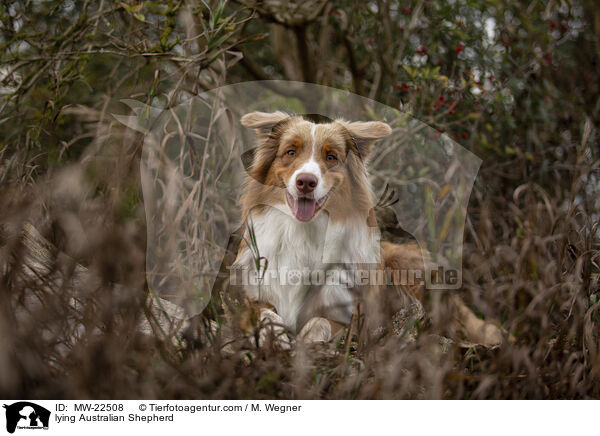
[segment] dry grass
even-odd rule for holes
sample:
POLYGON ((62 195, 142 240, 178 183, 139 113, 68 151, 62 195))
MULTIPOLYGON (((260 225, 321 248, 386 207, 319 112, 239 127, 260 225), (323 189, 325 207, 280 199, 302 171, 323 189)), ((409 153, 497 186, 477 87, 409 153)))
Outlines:
MULTIPOLYGON (((506 1, 439 3, 378 1, 375 14, 372 2, 195 2, 91 2, 14 0, 2 2, 0 18, 0 345, 0 397, 9 398, 600 398, 599 204, 598 116, 600 12, 594 0, 519 3, 506 1), (333 343, 289 353, 268 345, 257 349, 248 335, 237 334, 234 340, 215 334, 209 319, 220 321, 218 301, 192 323, 186 337, 172 334, 182 326, 156 319, 146 266, 148 220, 141 202, 142 135, 123 130, 109 114, 123 112, 113 101, 125 97, 166 107, 224 84, 275 78, 329 84, 413 113, 416 117, 460 140, 485 160, 470 198, 463 256, 463 287, 458 291, 429 293, 426 319, 408 323, 404 336, 387 335, 375 343, 365 340, 362 316, 333 343), (503 325, 507 341, 494 349, 464 342, 453 322, 451 295, 459 295, 481 317, 503 325), (43 244, 23 236, 28 221, 50 242, 43 244), (495 23, 493 42, 488 37, 488 22, 495 23)), ((224 194, 206 182, 186 184, 176 179, 177 201, 193 198, 193 205, 207 201, 216 207, 201 207, 196 220, 181 222, 189 254, 197 254, 214 235, 230 235, 237 225, 228 218, 234 204, 218 205, 224 194)), ((174 141, 190 141, 200 147, 193 163, 223 169, 230 143, 214 152, 200 146, 207 132, 199 131, 197 137, 175 136, 174 141)), ((220 261, 214 250, 191 259, 180 258, 176 268, 220 261)), ((272 83, 273 91, 292 96, 293 85, 272 83)), ((207 295, 204 279, 192 276, 190 283, 207 295)), ((383 184, 390 171, 373 174, 383 184)), ((185 292, 175 298, 178 303, 187 304, 185 292)), ((385 152, 378 157, 385 167, 385 152)))
POLYGON ((109 124, 97 125, 98 139, 77 163, 24 184, 13 178, 27 171, 27 163, 16 158, 4 167, 0 199, 2 214, 0 225, 0 346, 0 392, 4 398, 345 398, 599 398, 600 374, 600 309, 598 219, 591 206, 598 189, 597 163, 586 159, 587 142, 581 141, 579 158, 569 170, 568 187, 550 193, 534 183, 526 183, 504 192, 492 189, 510 175, 502 164, 485 165, 471 199, 464 257, 464 283, 459 295, 484 319, 495 319, 507 331, 505 344, 492 348, 466 343, 451 327, 452 312, 448 292, 429 293, 426 319, 410 323, 402 335, 387 335, 376 342, 362 342, 364 323, 361 316, 333 343, 284 352, 269 344, 256 349, 250 336, 238 335, 233 342, 210 329, 206 317, 195 318, 186 337, 174 337, 149 315, 150 297, 145 279, 146 236, 139 181, 140 138, 109 124), (31 222, 52 244, 50 257, 42 260, 45 268, 31 268, 31 256, 21 234, 26 222, 31 222), (140 333, 139 321, 149 317, 155 334, 140 333), (77 264, 83 265, 90 273, 83 274, 77 264))

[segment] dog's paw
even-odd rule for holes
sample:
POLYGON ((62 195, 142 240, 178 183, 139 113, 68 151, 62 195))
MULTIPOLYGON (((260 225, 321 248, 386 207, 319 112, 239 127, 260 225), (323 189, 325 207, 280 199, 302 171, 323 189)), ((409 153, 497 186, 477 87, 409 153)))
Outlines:
POLYGON ((263 346, 271 341, 276 345, 283 350, 289 350, 291 347, 291 342, 287 334, 283 319, 273 311, 269 309, 262 309, 260 313, 259 334, 259 346, 263 346))
POLYGON ((322 342, 327 342, 331 340, 332 335, 331 324, 327 319, 319 317, 313 317, 303 327, 299 333, 298 338, 308 344, 322 342))

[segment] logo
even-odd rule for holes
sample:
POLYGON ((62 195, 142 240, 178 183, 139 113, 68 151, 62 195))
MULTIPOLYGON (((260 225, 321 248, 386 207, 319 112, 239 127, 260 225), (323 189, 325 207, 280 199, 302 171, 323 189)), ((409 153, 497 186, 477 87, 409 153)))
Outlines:
POLYGON ((43 407, 31 402, 24 402, 17 402, 11 405, 2 405, 6 410, 6 428, 9 433, 14 433, 16 429, 48 429, 49 421, 51 412, 43 407))
MULTIPOLYGON (((224 255, 230 252, 234 254, 247 229, 243 226, 236 230, 229 224, 241 221, 239 194, 257 153, 256 132, 246 128, 237 117, 252 110, 275 114, 276 119, 300 112, 301 116, 318 124, 340 118, 356 121, 363 119, 387 122, 393 131, 378 142, 378 152, 368 163, 374 175, 370 188, 380 194, 372 210, 362 218, 382 230, 381 238, 400 243, 410 241, 418 246, 425 271, 396 271, 394 281, 424 283, 427 289, 457 290, 462 284, 462 260, 464 232, 471 190, 482 161, 455 141, 406 113, 343 90, 307 83, 280 81, 257 81, 223 86, 183 101, 173 107, 151 106, 135 100, 121 100, 132 109, 129 115, 113 115, 119 122, 144 135, 140 166, 147 225, 146 276, 149 288, 157 295, 172 295, 173 289, 181 290, 176 297, 190 316, 199 314, 211 300, 211 291, 223 286, 229 262, 224 255), (206 161, 198 155, 200 150, 215 150, 206 161)), ((333 226, 326 226, 316 237, 317 264, 348 264, 348 259, 331 244, 337 237, 333 226)), ((259 270, 258 282, 269 281, 275 259, 268 259, 256 250, 256 260, 271 261, 271 267, 250 269, 251 273, 259 270)), ((303 271, 287 271, 284 277, 278 270, 279 279, 290 285, 304 285, 303 271)), ((283 186, 269 185, 268 192, 283 198, 283 186)), ((274 126, 268 127, 268 122, 258 135, 270 135, 274 126)), ((372 250, 377 250, 378 235, 374 233, 372 250)), ((291 216, 289 208, 283 204, 280 211, 291 216)), ((346 271, 341 271, 338 278, 345 280, 346 271)), ((360 267, 359 262, 349 266, 354 270, 360 267)))

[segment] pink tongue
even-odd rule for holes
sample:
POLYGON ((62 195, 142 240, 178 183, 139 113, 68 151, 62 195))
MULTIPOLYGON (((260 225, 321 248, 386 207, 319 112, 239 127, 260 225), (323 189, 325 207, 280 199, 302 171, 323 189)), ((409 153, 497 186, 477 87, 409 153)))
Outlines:
POLYGON ((299 198, 294 201, 294 213, 297 219, 301 221, 309 221, 314 216, 316 207, 316 201, 309 199, 303 198, 299 198))

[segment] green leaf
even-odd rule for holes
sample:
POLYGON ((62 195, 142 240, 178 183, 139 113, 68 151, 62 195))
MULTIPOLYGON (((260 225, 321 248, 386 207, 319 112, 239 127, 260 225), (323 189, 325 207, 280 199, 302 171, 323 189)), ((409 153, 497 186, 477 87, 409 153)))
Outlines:
POLYGON ((127 11, 132 14, 140 13, 138 12, 143 8, 143 3, 141 3, 137 5, 129 5, 123 2, 120 2, 120 5, 127 11))

